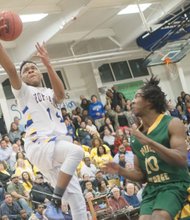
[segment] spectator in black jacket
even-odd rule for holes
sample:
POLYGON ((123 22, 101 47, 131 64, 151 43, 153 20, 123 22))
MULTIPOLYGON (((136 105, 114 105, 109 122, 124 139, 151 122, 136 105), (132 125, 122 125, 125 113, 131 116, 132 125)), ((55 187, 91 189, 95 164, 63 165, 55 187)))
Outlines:
POLYGON ((44 179, 42 174, 38 174, 35 178, 35 181, 30 193, 31 195, 32 201, 39 203, 46 203, 50 201, 51 197, 52 194, 54 189, 53 188, 49 183, 45 182, 44 183, 44 179))

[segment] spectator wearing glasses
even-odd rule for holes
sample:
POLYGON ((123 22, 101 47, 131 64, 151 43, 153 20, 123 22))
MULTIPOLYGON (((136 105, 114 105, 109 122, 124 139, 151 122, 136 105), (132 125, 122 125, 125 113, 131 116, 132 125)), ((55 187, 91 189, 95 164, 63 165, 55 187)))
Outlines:
POLYGON ((36 175, 35 180, 30 194, 31 194, 32 201, 39 203, 46 203, 50 201, 52 193, 53 193, 53 188, 49 183, 45 182, 44 183, 44 179, 42 174, 37 174, 37 177, 36 175))

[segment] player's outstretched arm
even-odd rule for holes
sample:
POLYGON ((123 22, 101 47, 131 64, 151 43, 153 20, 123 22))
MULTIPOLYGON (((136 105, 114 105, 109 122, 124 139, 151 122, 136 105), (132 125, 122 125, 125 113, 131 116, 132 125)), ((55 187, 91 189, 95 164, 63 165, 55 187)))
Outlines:
POLYGON ((38 42, 36 45, 37 53, 37 55, 41 60, 43 64, 44 64, 47 69, 49 78, 51 83, 52 88, 54 92, 54 96, 56 103, 58 103, 62 102, 65 96, 65 93, 63 84, 59 77, 52 66, 50 61, 48 53, 45 47, 45 43, 44 42, 41 46, 38 42))
POLYGON ((17 73, 16 68, 12 61, 8 55, 6 51, 2 45, 1 43, 0 46, 0 63, 3 68, 8 75, 9 77, 10 82, 13 88, 18 90, 19 89, 21 88, 21 80, 18 74, 17 73))
POLYGON ((101 169, 107 173, 116 174, 118 174, 132 181, 142 182, 142 183, 146 182, 146 176, 142 171, 139 166, 138 158, 134 154, 134 168, 131 168, 129 169, 121 167, 119 164, 112 162, 110 162, 104 165, 105 166, 101 169))

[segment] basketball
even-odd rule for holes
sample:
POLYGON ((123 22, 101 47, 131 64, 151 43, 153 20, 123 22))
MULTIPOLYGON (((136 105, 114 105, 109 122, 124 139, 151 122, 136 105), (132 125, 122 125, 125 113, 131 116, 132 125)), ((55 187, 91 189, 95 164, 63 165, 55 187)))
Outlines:
POLYGON ((8 26, 0 31, 0 39, 6 41, 12 41, 18 38, 22 32, 23 26, 22 22, 19 16, 19 15, 14 12, 10 11, 2 11, 4 12, 0 12, 0 18, 1 18, 0 22, 1 26, 4 25, 8 26))

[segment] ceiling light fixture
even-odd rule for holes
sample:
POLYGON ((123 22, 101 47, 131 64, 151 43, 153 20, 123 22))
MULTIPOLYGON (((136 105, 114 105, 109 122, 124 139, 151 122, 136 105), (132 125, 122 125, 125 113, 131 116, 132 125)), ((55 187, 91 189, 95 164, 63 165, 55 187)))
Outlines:
POLYGON ((133 4, 129 5, 125 8, 120 11, 119 11, 118 15, 131 14, 135 13, 139 13, 139 8, 140 6, 141 11, 145 11, 149 6, 150 8, 151 3, 145 3, 143 4, 139 4, 139 7, 138 6, 137 4, 133 4))
POLYGON ((39 14, 30 14, 20 15, 20 17, 23 23, 30 22, 40 21, 40 20, 44 18, 49 14, 45 13, 41 13, 39 14))

